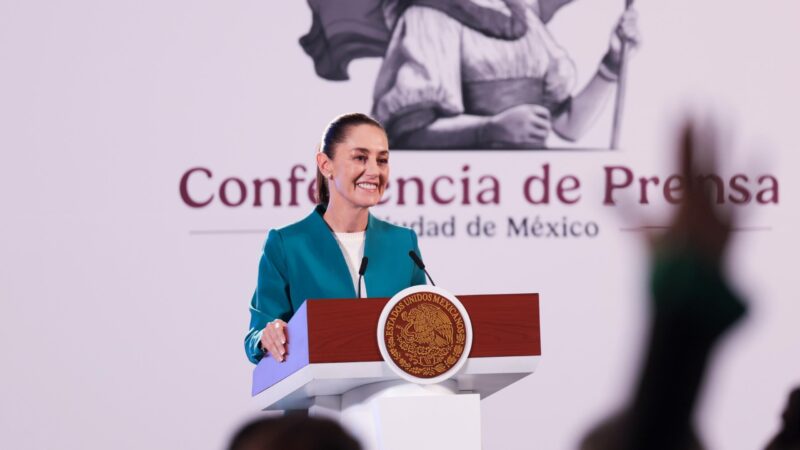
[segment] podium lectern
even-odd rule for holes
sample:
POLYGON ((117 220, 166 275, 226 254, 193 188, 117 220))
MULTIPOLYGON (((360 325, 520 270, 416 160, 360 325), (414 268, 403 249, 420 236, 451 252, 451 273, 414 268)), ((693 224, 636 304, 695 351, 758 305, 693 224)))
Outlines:
POLYGON ((309 409, 309 414, 328 416, 338 420, 361 440, 366 450, 392 450, 396 448, 480 448, 480 400, 534 372, 541 354, 539 307, 539 294, 503 294, 498 295, 465 295, 457 297, 468 313, 472 328, 472 345, 466 362, 457 373, 443 383, 425 386, 415 385, 399 378, 382 359, 377 339, 378 320, 389 299, 340 299, 308 300, 297 310, 287 326, 287 354, 284 362, 279 363, 270 357, 263 358, 254 370, 252 392, 257 407, 264 410, 309 409))

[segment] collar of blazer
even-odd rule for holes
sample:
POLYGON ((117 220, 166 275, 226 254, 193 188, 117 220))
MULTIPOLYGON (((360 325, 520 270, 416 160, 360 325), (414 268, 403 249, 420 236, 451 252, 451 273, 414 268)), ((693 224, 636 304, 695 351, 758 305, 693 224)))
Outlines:
MULTIPOLYGON (((352 297, 356 298, 356 292, 352 282, 350 272, 346 261, 332 230, 323 217, 326 210, 326 205, 317 205, 313 213, 306 219, 313 223, 314 229, 314 234, 320 234, 320 240, 321 250, 331 258, 331 261, 337 261, 331 269, 334 272, 337 279, 346 280, 352 291, 352 297), (323 230, 327 230, 326 234, 323 230)), ((378 225, 378 220, 369 212, 367 226, 365 231, 364 256, 371 260, 379 254, 378 250, 373 257, 372 250, 379 246, 378 225)), ((364 277, 367 293, 369 293, 371 282, 375 277, 370 276, 369 267, 364 277)), ((361 265, 359 261, 356 265, 361 265)))

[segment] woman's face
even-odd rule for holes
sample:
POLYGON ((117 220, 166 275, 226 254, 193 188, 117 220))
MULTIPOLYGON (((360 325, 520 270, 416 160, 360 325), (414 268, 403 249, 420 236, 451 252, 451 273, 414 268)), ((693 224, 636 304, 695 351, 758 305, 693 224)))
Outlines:
POLYGON ((332 159, 324 157, 320 168, 325 175, 333 175, 327 179, 332 202, 339 202, 359 208, 366 208, 376 205, 380 200, 385 190, 389 175, 389 154, 387 137, 383 130, 372 125, 364 124, 350 127, 347 131, 344 141, 335 145, 332 159))

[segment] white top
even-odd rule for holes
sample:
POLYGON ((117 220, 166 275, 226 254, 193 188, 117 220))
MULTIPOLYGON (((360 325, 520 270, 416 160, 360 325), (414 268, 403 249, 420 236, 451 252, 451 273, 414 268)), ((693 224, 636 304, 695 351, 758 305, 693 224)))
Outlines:
MULTIPOLYGON (((355 291, 358 292, 358 272, 364 253, 365 231, 364 232, 346 233, 335 232, 334 235, 343 253, 346 262, 350 271, 355 291)), ((362 278, 361 287, 361 297, 367 297, 366 286, 362 278)))

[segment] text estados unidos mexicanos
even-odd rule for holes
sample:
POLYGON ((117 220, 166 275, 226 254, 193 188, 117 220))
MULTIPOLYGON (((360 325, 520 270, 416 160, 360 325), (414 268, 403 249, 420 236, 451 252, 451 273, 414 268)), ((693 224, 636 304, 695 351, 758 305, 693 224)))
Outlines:
MULTIPOLYGON (((728 203, 738 205, 753 203, 764 205, 779 203, 779 183, 776 176, 769 174, 753 174, 737 173, 727 176, 716 174, 701 174, 689 180, 678 174, 640 176, 629 167, 618 165, 602 166, 603 188, 602 205, 614 206, 623 198, 636 200, 640 205, 655 202, 679 203, 688 186, 699 184, 709 191, 718 204, 728 203)), ((316 180, 314 172, 304 165, 296 164, 289 171, 288 177, 249 178, 233 176, 220 176, 207 167, 195 167, 185 170, 179 181, 179 194, 184 204, 192 208, 203 208, 217 203, 227 207, 289 207, 315 205, 316 180)), ((463 165, 458 175, 447 174, 428 176, 405 175, 390 179, 381 203, 399 206, 448 205, 500 205, 504 194, 499 177, 491 174, 473 174, 469 165, 463 165)), ((551 204, 574 205, 582 202, 581 181, 577 176, 569 174, 556 174, 548 162, 523 179, 522 185, 513 189, 530 205, 547 205, 551 204)))

